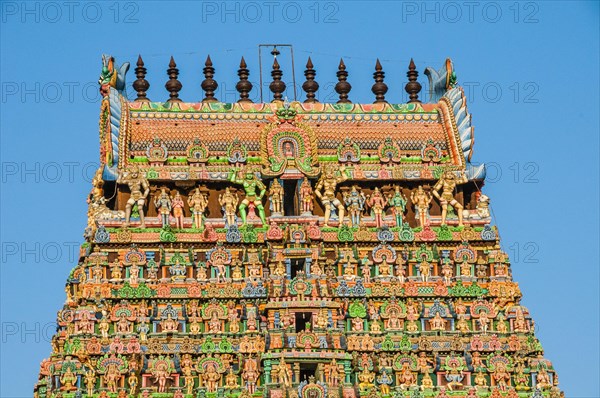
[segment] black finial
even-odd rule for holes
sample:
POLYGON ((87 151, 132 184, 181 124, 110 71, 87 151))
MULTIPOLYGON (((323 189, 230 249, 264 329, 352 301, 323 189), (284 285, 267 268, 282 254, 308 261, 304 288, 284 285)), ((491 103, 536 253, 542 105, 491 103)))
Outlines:
POLYGON ((238 72, 239 79, 240 79, 236 85, 236 89, 240 94, 240 98, 237 102, 253 102, 249 98, 249 92, 252 90, 253 84, 248 80, 249 76, 249 71, 246 64, 244 57, 242 56, 239 67, 238 72))
POLYGON ((313 67, 312 59, 309 57, 306 65, 306 69, 304 73, 306 80, 302 86, 303 90, 307 93, 307 99, 303 102, 308 103, 314 103, 319 101, 315 97, 315 93, 319 88, 319 84, 315 81, 316 71, 313 67))
POLYGON ((409 95, 409 103, 418 103, 422 102, 418 99, 418 94, 421 90, 422 86, 417 80, 418 76, 418 72, 414 63, 413 59, 411 58, 407 74, 408 82, 405 86, 405 90, 409 95))
POLYGON ((282 100, 283 96, 283 92, 284 92, 286 88, 286 84, 281 80, 283 74, 281 70, 280 71, 280 66, 277 60, 276 55, 280 52, 276 48, 271 52, 274 56, 273 69, 271 73, 273 80, 270 84, 269 87, 273 95, 273 101, 282 100))
POLYGON ((205 97, 201 102, 216 102, 219 101, 215 98, 214 93, 218 87, 218 83, 213 79, 215 71, 212 65, 212 61, 209 54, 208 55, 203 69, 203 73, 205 77, 201 84, 201 88, 205 91, 205 97))
POLYGON ((150 86, 149 82, 145 78, 147 70, 144 66, 145 65, 140 54, 138 58, 135 70, 136 78, 132 85, 134 89, 137 93, 137 97, 135 101, 149 102, 146 93, 150 86))
POLYGON ((179 102, 183 101, 179 98, 179 91, 181 90, 182 86, 181 82, 177 79, 179 72, 180 71, 176 68, 176 64, 173 57, 171 56, 169 64, 169 69, 168 67, 167 72, 169 79, 165 85, 165 87, 170 94, 170 98, 166 102, 179 102))
POLYGON ((338 68, 338 72, 336 74, 339 82, 335 86, 335 90, 339 95, 340 100, 336 103, 352 103, 348 98, 348 94, 351 90, 352 87, 350 83, 347 82, 348 73, 346 70, 346 66, 341 58, 338 68))
POLYGON ((372 87, 372 91, 375 95, 375 99, 374 103, 388 103, 385 99, 385 94, 388 90, 387 86, 384 82, 385 72, 383 72, 379 59, 377 59, 375 69, 373 76, 375 83, 372 87))

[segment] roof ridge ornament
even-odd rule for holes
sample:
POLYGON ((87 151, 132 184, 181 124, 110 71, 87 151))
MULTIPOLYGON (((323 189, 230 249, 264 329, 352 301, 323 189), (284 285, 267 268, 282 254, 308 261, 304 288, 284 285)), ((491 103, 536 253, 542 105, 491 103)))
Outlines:
POLYGON ((236 85, 236 89, 240 94, 240 99, 236 102, 240 103, 244 102, 249 103, 254 102, 249 98, 249 94, 253 87, 252 83, 249 80, 249 69, 247 69, 247 65, 243 56, 242 55, 238 71, 239 80, 240 79, 236 85))
POLYGON ((273 94, 273 101, 281 101, 283 97, 283 93, 286 89, 286 84, 282 80, 283 73, 280 69, 280 66, 277 60, 277 56, 280 52, 275 47, 271 53, 274 57, 271 75, 273 79, 269 86, 269 88, 273 94))
POLYGON ((409 65, 407 74, 408 82, 405 87, 405 91, 409 94, 409 103, 420 103, 422 102, 418 99, 418 95, 422 88, 421 84, 417 81, 418 75, 415 64, 412 58, 411 59, 409 65))
POLYGON ((335 90, 339 95, 339 99, 336 103, 350 103, 352 102, 348 99, 348 95, 352 88, 351 84, 347 81, 348 73, 346 70, 346 67, 342 58, 341 57, 338 67, 338 71, 336 75, 338 79, 338 82, 335 86, 335 90))
POLYGON ((210 55, 208 55, 203 69, 203 73, 205 77, 201 84, 201 88, 205 91, 205 97, 201 102, 218 102, 213 93, 218 89, 218 83, 213 78, 215 73, 215 69, 211 60, 210 55))
POLYGON ((179 69, 177 69, 173 56, 171 56, 167 72, 169 79, 165 85, 165 87, 170 94, 169 95, 170 98, 166 101, 169 103, 178 102, 183 102, 179 97, 179 92, 182 88, 182 84, 178 79, 179 69))
POLYGON ((382 68, 380 61, 377 58, 375 67, 375 71, 373 75, 375 82, 372 87, 372 91, 375 95, 375 99, 374 103, 388 103, 385 99, 385 95, 388 90, 387 86, 384 82, 385 73, 382 68))
POLYGON ((306 65, 306 69, 304 73, 306 80, 302 86, 303 90, 307 93, 307 98, 303 103, 315 103, 319 102, 315 97, 315 92, 319 89, 319 85, 317 81, 315 81, 316 71, 314 68, 310 55, 306 65))
POLYGON ((141 55, 138 55, 138 59, 136 64, 135 73, 137 78, 132 85, 134 89, 137 93, 137 97, 134 101, 149 102, 151 101, 147 97, 147 93, 146 93, 150 86, 149 82, 145 78, 147 71, 148 70, 144 67, 144 63, 141 55))

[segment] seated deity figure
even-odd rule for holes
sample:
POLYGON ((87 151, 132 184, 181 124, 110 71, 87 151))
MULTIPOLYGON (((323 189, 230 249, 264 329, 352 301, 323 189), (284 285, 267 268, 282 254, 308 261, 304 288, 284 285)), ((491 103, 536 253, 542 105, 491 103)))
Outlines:
POLYGON ((400 375, 399 377, 398 384, 402 390, 408 389, 416 384, 417 379, 414 373, 410 368, 408 362, 404 362, 400 371, 400 375))
POLYGON ((541 368, 536 377, 536 388, 539 389, 548 389, 552 387, 552 382, 551 384, 550 378, 547 372, 544 368, 541 368))
POLYGON ((229 367, 229 372, 226 376, 225 381, 225 388, 229 390, 235 389, 239 387, 238 379, 236 374, 234 373, 233 372, 233 367, 229 367))
POLYGON ((160 321, 160 324, 162 332, 175 332, 178 330, 179 324, 176 320, 173 319, 171 313, 168 313, 166 318, 160 321))
POLYGON ((366 390, 373 386, 373 382, 375 378, 375 374, 374 373, 369 371, 369 369, 365 366, 362 371, 358 374, 359 386, 361 390, 366 390))
POLYGON ((465 183, 469 180, 463 172, 458 179, 452 171, 446 171, 433 188, 432 193, 440 202, 442 208, 441 225, 446 225, 446 219, 449 206, 453 206, 456 210, 458 218, 458 225, 463 226, 463 205, 458 202, 454 197, 454 191, 457 185, 465 183))
POLYGON ((447 370, 445 375, 444 375, 449 387, 451 391, 460 389, 464 386, 462 382, 465 376, 463 370, 458 368, 458 364, 453 361, 450 365, 449 369, 447 370))
POLYGON ((446 320, 442 318, 439 312, 436 312, 435 316, 431 319, 429 321, 431 329, 431 330, 438 331, 442 331, 446 329, 446 320))
POLYGON ((61 375, 59 379, 61 383, 61 391, 70 391, 77 390, 77 387, 75 385, 77 382, 77 375, 74 373, 70 367, 67 367, 65 372, 61 375))

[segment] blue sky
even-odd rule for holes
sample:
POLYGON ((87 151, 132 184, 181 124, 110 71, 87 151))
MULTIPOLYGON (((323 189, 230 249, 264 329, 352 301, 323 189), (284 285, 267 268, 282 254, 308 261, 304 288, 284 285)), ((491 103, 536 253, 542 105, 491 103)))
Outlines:
MULTIPOLYGON (((30 397, 40 361, 49 354, 56 313, 65 300, 64 281, 74 265, 86 220, 86 198, 98 158, 99 98, 96 85, 104 52, 115 56, 118 63, 135 61, 141 53, 148 69, 149 99, 166 101, 168 95, 164 88, 169 55, 174 55, 183 85, 180 97, 186 101, 200 101, 203 61, 210 52, 220 85, 216 98, 232 102, 239 58, 245 56, 258 97, 258 43, 288 43, 294 45, 296 78, 301 85, 306 58, 311 55, 321 87, 319 98, 331 101, 339 57, 343 57, 350 73, 353 102, 372 102, 372 73, 377 56, 381 59, 389 89, 386 99, 391 102, 406 102, 404 90, 406 68, 412 56, 420 72, 427 66, 441 67, 446 57, 452 57, 460 84, 466 87, 476 135, 474 161, 490 164, 486 187, 506 251, 511 255, 514 279, 519 282, 548 358, 554 362, 567 397, 599 397, 599 322, 598 173, 599 137, 599 7, 597 2, 369 2, 365 1, 179 2, 22 2, 2 1, 1 6, 1 211, 1 348, 0 397, 30 397)), ((284 50, 281 57, 284 80, 291 82, 290 60, 284 50)), ((269 82, 270 63, 264 62, 264 79, 269 82)), ((130 70, 128 84, 134 79, 130 70)))

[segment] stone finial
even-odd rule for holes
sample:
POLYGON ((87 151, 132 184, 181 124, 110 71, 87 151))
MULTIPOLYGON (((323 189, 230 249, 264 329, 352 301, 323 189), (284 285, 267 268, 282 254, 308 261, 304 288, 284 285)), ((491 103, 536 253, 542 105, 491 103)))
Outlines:
POLYGON ((147 97, 146 93, 150 86, 149 82, 145 78, 147 70, 144 66, 145 65, 140 54, 138 58, 135 70, 136 78, 132 85, 134 89, 137 93, 137 97, 134 101, 139 101, 148 102, 150 101, 147 97))
POLYGON ((283 75, 276 57, 274 59, 271 75, 273 79, 269 86, 270 89, 273 94, 273 101, 278 101, 282 100, 283 96, 283 92, 284 92, 286 88, 286 84, 281 80, 283 75))
POLYGON ((249 76, 249 71, 246 64, 244 57, 242 56, 239 67, 238 72, 239 79, 240 79, 236 85, 236 89, 240 94, 240 99, 236 102, 253 102, 249 98, 249 93, 253 87, 252 83, 248 80, 249 76))
POLYGON ((215 71, 213 67, 212 61, 209 54, 208 55, 203 69, 203 73, 205 77, 201 84, 201 88, 205 91, 205 96, 202 102, 216 102, 219 101, 215 98, 214 93, 218 87, 218 83, 213 79, 215 71))
POLYGON ((352 86, 348 81, 347 83, 348 72, 346 71, 346 67, 342 58, 340 61, 338 68, 338 72, 336 74, 339 82, 335 86, 335 90, 339 95, 339 99, 336 103, 352 103, 348 98, 348 94, 351 90, 352 86))
POLYGON ((409 103, 418 103, 422 102, 418 99, 418 94, 421 90, 422 86, 417 80, 418 76, 418 72, 416 68, 415 64, 412 58, 411 58, 407 74, 408 82, 405 86, 405 90, 409 95, 409 103))
POLYGON ((319 88, 319 84, 315 81, 316 71, 313 66, 311 58, 309 57, 306 65, 306 69, 304 73, 306 80, 302 86, 303 90, 307 93, 307 99, 303 102, 308 103, 314 103, 319 101, 315 97, 315 93, 319 88))
POLYGON ((169 79, 165 85, 165 87, 169 93, 170 98, 166 102, 179 102, 183 101, 179 98, 179 92, 182 87, 181 81, 177 80, 179 72, 180 71, 176 68, 176 64, 174 60, 173 56, 171 56, 169 64, 169 69, 168 67, 167 72, 169 79))
POLYGON ((375 95, 375 99, 374 103, 388 103, 385 99, 385 94, 388 90, 387 86, 384 82, 385 72, 383 72, 381 64, 378 58, 375 67, 375 71, 373 75, 375 82, 372 87, 372 91, 375 95))

